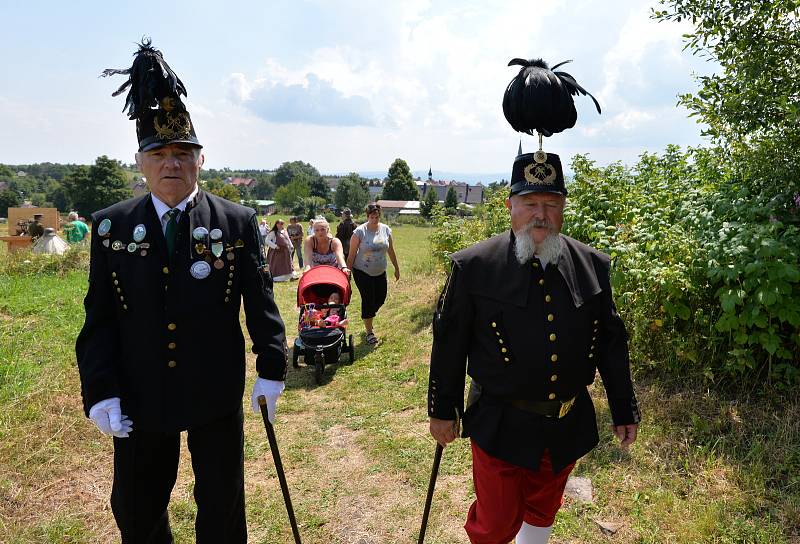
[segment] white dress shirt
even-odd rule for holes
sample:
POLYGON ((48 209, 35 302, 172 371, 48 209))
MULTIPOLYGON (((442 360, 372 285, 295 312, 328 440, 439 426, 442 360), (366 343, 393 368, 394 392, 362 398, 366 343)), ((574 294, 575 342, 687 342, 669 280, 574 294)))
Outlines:
MULTIPOLYGON (((167 214, 172 208, 170 207, 162 201, 151 192, 151 198, 158 216, 160 220, 162 228, 162 231, 165 235, 167 225, 169 218, 167 214)), ((189 201, 191 201, 199 191, 199 187, 195 186, 194 190, 175 207, 183 213, 189 201)), ((177 214, 176 221, 179 221, 181 214, 177 214)))

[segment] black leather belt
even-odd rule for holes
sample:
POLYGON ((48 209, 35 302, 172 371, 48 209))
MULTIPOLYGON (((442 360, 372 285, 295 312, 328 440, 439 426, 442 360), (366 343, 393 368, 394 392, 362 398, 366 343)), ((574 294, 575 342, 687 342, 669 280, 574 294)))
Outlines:
POLYGON ((485 395, 485 396, 511 405, 523 411, 533 413, 547 417, 560 419, 567 415, 574 405, 577 396, 571 398, 565 401, 556 400, 548 401, 535 401, 524 399, 517 399, 491 395, 485 395))

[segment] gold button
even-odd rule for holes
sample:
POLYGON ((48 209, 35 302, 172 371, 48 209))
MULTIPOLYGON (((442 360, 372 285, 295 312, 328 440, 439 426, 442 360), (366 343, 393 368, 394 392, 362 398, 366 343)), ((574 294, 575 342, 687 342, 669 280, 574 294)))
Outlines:
POLYGON ((541 279, 538 281, 539 285, 544 285, 545 281, 544 279, 541 279))
POLYGON ((114 282, 113 280, 114 285, 119 285, 119 281, 115 279, 114 282))
POLYGON ((548 314, 547 319, 548 321, 552 322, 554 319, 554 315, 552 314, 548 314))
POLYGON ((176 330, 177 326, 175 323, 169 323, 167 326, 168 330, 172 331, 176 330))
POLYGON ((500 332, 498 331, 496 331, 496 335, 499 336, 500 336, 500 332))
POLYGON ((164 288, 166 292, 168 290, 168 286, 164 285, 166 286, 164 288))
POLYGON ((169 268, 165 266, 165 267, 162 268, 162 272, 165 274, 168 274, 169 272, 169 268))
POLYGON ((113 278, 116 278, 117 276, 116 272, 112 272, 112 274, 111 274, 113 278))
POLYGON ((556 396, 554 393, 552 393, 548 395, 548 399, 553 400, 557 397, 556 396))
POLYGON ((596 339, 596 337, 592 337, 592 341, 595 341, 596 339))
POLYGON ((121 290, 121 289, 122 288, 116 288, 116 291, 119 293, 123 292, 121 290))
POLYGON ((553 382, 557 381, 558 377, 558 376, 554 374, 550 377, 550 381, 553 382))
POLYGON ((595 354, 591 353, 589 354, 589 358, 593 358, 593 355, 595 354))
POLYGON ((177 362, 174 360, 170 360, 168 363, 168 367, 170 368, 174 368, 177 366, 177 362))
POLYGON ((590 348, 591 349, 595 349, 595 345, 593 343, 590 348))
POLYGON ((228 280, 227 284, 228 286, 232 286, 232 282, 233 284, 232 280, 228 280))
POLYGON ((502 349, 501 347, 501 352, 504 353, 508 352, 507 351, 507 348, 503 347, 502 349))
POLYGON ((172 342, 171 341, 168 345, 168 347, 171 351, 172 350, 176 349, 176 343, 172 342))
POLYGON ((545 301, 548 302, 550 302, 552 299, 550 295, 546 295, 545 297, 545 301))
POLYGON ((533 266, 534 268, 538 268, 539 267, 539 263, 537 262, 533 262, 533 266))
POLYGON ((504 357, 504 361, 507 362, 511 361, 510 360, 508 357, 504 357))
POLYGON ((553 342, 557 341, 556 340, 556 335, 555 333, 551 333, 549 336, 549 340, 553 342))
POLYGON ((230 294, 231 292, 231 290, 230 289, 226 289, 226 294, 230 294))
POLYGON ((594 330, 593 328, 593 333, 597 333, 598 331, 598 330, 596 327, 594 330))
POLYGON ((556 362, 558 359, 558 358, 557 354, 552 354, 550 358, 552 362, 556 362))
POLYGON ((596 325, 600 322, 598 320, 594 320, 593 323, 595 325, 596 325))
POLYGON ((128 306, 124 304, 123 305, 123 309, 127 310, 128 308, 128 306))
POLYGON ((499 344, 503 344, 504 343, 502 339, 498 339, 499 344))
POLYGON ((124 296, 120 295, 119 299, 121 300, 119 301, 124 301, 124 296))
POLYGON ((229 268, 230 271, 233 271, 235 268, 232 264, 229 268))
POLYGON ((497 323, 496 322, 492 322, 491 325, 494 329, 495 328, 497 327, 497 323))
POLYGON ((233 273, 229 273, 228 277, 231 278, 235 277, 234 276, 234 274, 233 273))
POLYGON ((227 302, 229 301, 229 297, 225 297, 224 301, 227 302))

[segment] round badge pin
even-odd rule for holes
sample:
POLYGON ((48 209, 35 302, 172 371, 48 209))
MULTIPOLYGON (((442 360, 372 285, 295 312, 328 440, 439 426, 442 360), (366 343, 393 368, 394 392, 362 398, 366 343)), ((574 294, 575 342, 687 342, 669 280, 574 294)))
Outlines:
POLYGON ((138 243, 143 241, 146 235, 146 228, 143 224, 139 224, 134 228, 133 233, 133 240, 138 243))
POLYGON ((134 242, 132 242, 127 245, 127 250, 130 254, 131 253, 135 252, 137 248, 137 244, 134 242))
POLYGON ((117 240, 112 243, 112 249, 116 251, 123 249, 124 245, 121 241, 117 240))
POLYGON ((196 227, 192 233, 194 239, 198 241, 204 241, 209 234, 208 230, 204 227, 196 227))
POLYGON ((228 261, 233 261, 234 259, 235 258, 233 253, 232 252, 228 252, 230 253, 227 253, 226 257, 228 261))
POLYGON ((224 266, 224 262, 220 259, 216 259, 213 264, 214 268, 218 269, 218 270, 223 268, 224 266))
POLYGON ((212 240, 220 240, 222 237, 222 232, 220 229, 216 228, 210 231, 210 236, 212 240))
POLYGON ((539 164, 544 164, 547 160, 547 153, 541 150, 534 152, 534 161, 539 164))
POLYGON ((106 236, 110 233, 111 225, 111 220, 107 218, 102 220, 98 227, 98 234, 101 236, 106 236))
POLYGON ((145 257, 147 254, 148 253, 146 249, 145 251, 144 249, 140 251, 140 255, 143 257, 145 257))
POLYGON ((209 276, 211 270, 211 266, 206 261, 202 260, 203 261, 198 261, 192 264, 190 268, 190 273, 194 279, 204 279, 209 276))

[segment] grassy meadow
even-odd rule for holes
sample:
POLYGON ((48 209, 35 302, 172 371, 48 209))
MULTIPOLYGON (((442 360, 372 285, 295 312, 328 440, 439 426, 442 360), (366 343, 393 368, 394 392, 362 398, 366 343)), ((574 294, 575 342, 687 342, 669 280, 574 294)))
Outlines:
MULTIPOLYGON (((279 401, 276 429, 303 541, 310 544, 415 543, 435 444, 427 432, 426 395, 431 315, 442 279, 429 256, 426 227, 400 226, 393 228, 403 277, 390 283, 388 301, 374 322, 381 343, 375 350, 366 345, 359 316, 360 300, 356 289, 350 308, 351 330, 356 338, 356 363, 327 367, 324 384, 316 386, 311 368, 289 369, 286 392, 279 401)), ((712 390, 673 379, 647 377, 636 382, 643 415, 639 441, 626 453, 614 445, 609 428, 610 419, 600 383, 593 387, 601 430, 601 446, 577 464, 575 474, 592 478, 595 503, 566 501, 557 519, 552 543, 800 543, 800 480, 792 468, 800 464, 800 405, 794 401, 779 407, 726 398, 712 390), (622 527, 612 536, 603 534, 595 521, 620 522, 622 527)), ((86 255, 73 255, 63 260, 8 255, 0 247, 0 543, 102 543, 119 541, 109 503, 112 469, 112 444, 82 414, 73 342, 83 322, 82 298, 86 288, 86 255)), ((246 505, 251 543, 291 543, 291 535, 261 417, 248 411, 245 419, 246 505)), ((467 543, 462 525, 473 495, 468 443, 461 439, 445 450, 426 541, 431 544, 467 543)), ((179 478, 170 503, 170 516, 177 543, 194 542, 191 468, 184 440, 179 478)), ((296 334, 295 282, 276 284, 275 292, 291 342, 296 334)), ((251 370, 245 402, 255 375, 251 370)))

